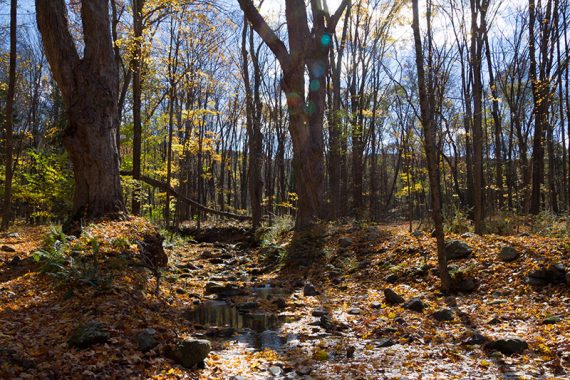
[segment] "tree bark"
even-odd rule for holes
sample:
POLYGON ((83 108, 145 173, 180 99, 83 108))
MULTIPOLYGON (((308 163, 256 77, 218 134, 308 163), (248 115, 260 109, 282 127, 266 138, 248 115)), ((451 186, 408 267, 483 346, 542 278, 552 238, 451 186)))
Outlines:
POLYGON ((5 170, 4 193, 2 222, 0 228, 2 230, 6 230, 10 223, 12 215, 11 209, 12 193, 13 171, 13 117, 16 77, 17 41, 17 0, 11 0, 10 11, 10 45, 9 68, 9 79, 5 115, 5 170))
POLYGON ((80 58, 75 48, 68 24, 66 6, 64 0, 36 1, 36 12, 38 26, 51 70, 62 94, 69 122, 64 132, 63 141, 73 165, 75 185, 73 212, 70 222, 76 222, 83 218, 88 219, 113 215, 125 211, 122 198, 119 171, 119 158, 116 142, 116 129, 118 125, 118 71, 115 64, 110 25, 108 0, 82 0, 81 12, 84 40, 84 58, 80 58))

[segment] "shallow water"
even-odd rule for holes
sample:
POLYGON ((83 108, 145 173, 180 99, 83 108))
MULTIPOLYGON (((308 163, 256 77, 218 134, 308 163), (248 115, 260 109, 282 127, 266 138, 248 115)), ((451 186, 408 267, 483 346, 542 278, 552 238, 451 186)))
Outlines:
MULTIPOLYGON (((203 326, 208 327, 231 328, 236 330, 236 335, 226 339, 231 340, 235 340, 257 350, 261 350, 267 348, 277 350, 294 337, 290 336, 282 336, 280 333, 280 328, 283 323, 287 322, 287 318, 282 315, 254 310, 248 311, 240 310, 235 306, 223 300, 208 300, 198 305, 184 314, 185 318, 203 326)), ((291 292, 285 289, 268 287, 259 287, 252 289, 257 298, 270 299, 288 295, 291 292)))

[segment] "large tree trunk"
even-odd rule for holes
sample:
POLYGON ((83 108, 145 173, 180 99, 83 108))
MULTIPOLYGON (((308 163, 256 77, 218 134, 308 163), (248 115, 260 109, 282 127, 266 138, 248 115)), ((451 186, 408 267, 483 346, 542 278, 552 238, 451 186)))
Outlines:
POLYGON ((63 139, 73 165, 75 182, 75 189, 72 221, 114 215, 124 211, 121 191, 119 171, 119 158, 116 142, 116 130, 118 123, 118 73, 114 58, 110 28, 108 0, 96 0, 82 1, 81 14, 84 38, 84 58, 80 59, 69 31, 66 6, 64 0, 36 0, 37 20, 48 60, 55 79, 62 93, 69 121, 63 139))

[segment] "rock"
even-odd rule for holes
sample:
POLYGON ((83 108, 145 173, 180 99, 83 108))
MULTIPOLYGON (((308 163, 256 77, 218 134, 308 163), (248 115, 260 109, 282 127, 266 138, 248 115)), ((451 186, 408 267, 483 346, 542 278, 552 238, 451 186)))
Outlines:
POLYGON ((457 291, 465 293, 469 293, 473 291, 477 288, 477 283, 474 278, 468 277, 463 277, 453 284, 454 287, 457 291))
POLYGON ((506 355, 520 354, 521 353, 528 348, 528 343, 520 338, 512 337, 507 337, 490 342, 487 346, 487 349, 491 350, 498 351, 506 355))
POLYGON ((566 282, 567 276, 565 269, 561 264, 557 264, 555 265, 551 265, 548 269, 542 268, 537 270, 533 270, 528 273, 527 279, 527 283, 531 285, 542 286, 549 284, 560 284, 566 282))
POLYGON ((280 297, 276 299, 272 302, 272 303, 277 306, 278 309, 282 309, 286 308, 287 304, 287 303, 285 299, 286 298, 280 297))
POLYGON ((550 316, 546 318, 541 322, 544 324, 554 324, 558 323, 562 321, 562 318, 559 316, 550 316))
POLYGON ((21 236, 16 232, 12 232, 14 233, 10 233, 6 236, 9 238, 18 238, 21 236))
POLYGON ((243 302, 236 305, 236 308, 240 311, 247 311, 256 309, 260 306, 259 305, 257 302, 249 301, 251 302, 243 302))
POLYGON ((300 366, 294 371, 299 375, 304 376, 308 375, 312 372, 312 368, 307 366, 300 366))
POLYGON ((503 321, 497 317, 493 317, 492 319, 487 322, 487 324, 492 325, 500 324, 503 321))
POLYGON ((486 337, 479 333, 475 332, 473 332, 471 336, 464 340, 463 341, 462 343, 466 345, 481 345, 485 344, 488 340, 486 337))
POLYGON ((159 344, 155 336, 157 331, 151 328, 147 328, 138 333, 136 338, 138 349, 143 352, 146 352, 151 350, 159 344))
POLYGON ((414 230, 411 234, 413 237, 418 238, 422 237, 425 234, 420 230, 414 230))
POLYGON ((350 359, 350 358, 354 358, 354 354, 356 350, 356 347, 351 345, 346 348, 346 357, 350 359))
POLYGON ((225 326, 227 327, 213 327, 209 329, 208 330, 205 335, 209 337, 222 338, 230 338, 235 334, 236 330, 235 328, 225 326))
POLYGON ((566 283, 569 287, 570 285, 570 272, 566 273, 565 277, 566 279, 566 283))
POLYGON ((7 245, 4 245, 0 247, 0 251, 1 250, 4 252, 8 252, 12 253, 17 251, 12 247, 7 245))
POLYGON ((422 312, 426 308, 426 304, 418 298, 414 298, 407 302, 403 305, 406 309, 418 312, 422 312))
POLYGON ((307 282, 304 286, 303 290, 303 294, 305 297, 310 296, 316 296, 320 294, 312 284, 308 283, 307 282))
POLYGON ((460 237, 465 239, 466 238, 477 238, 478 236, 479 235, 470 232, 466 232, 460 235, 460 237))
POLYGON ((511 262, 517 259, 519 255, 519 254, 516 249, 510 246, 504 246, 506 247, 502 247, 501 251, 500 251, 498 256, 501 261, 506 262, 511 262))
POLYGON ((383 338, 385 339, 380 339, 376 344, 377 347, 382 348, 389 347, 395 345, 395 344, 391 339, 383 338))
POLYGON ((334 325, 330 316, 331 315, 326 314, 321 316, 319 321, 318 325, 326 330, 332 330, 334 329, 334 325))
POLYGON ((375 227, 369 227, 367 231, 366 239, 369 243, 370 242, 377 240, 380 236, 380 233, 378 229, 375 227))
POLYGON ((343 248, 347 248, 353 244, 353 240, 351 238, 347 237, 343 237, 338 240, 339 246, 343 248))
POLYGON ((85 324, 80 325, 73 330, 70 336, 67 341, 69 345, 81 349, 86 348, 99 343, 104 343, 108 341, 110 336, 105 329, 104 325, 96 321, 92 321, 85 324))
POLYGON ((311 316, 317 317, 321 317, 328 314, 328 313, 325 309, 321 308, 316 308, 315 310, 314 308, 311 314, 313 315, 311 316))
POLYGON ((464 242, 459 240, 449 240, 445 245, 445 252, 448 260, 458 259, 462 259, 466 258, 470 256, 472 251, 470 247, 464 242))
POLYGON ((400 324, 404 324, 406 323, 404 319, 401 317, 397 317, 393 320, 397 323, 400 324))
POLYGON ((488 303, 488 305, 497 305, 504 304, 508 303, 508 300, 504 299, 496 299, 498 300, 494 300, 488 303))
POLYGON ((276 377, 280 376, 283 374, 283 370, 281 367, 275 366, 270 366, 268 370, 270 374, 276 377))
POLYGON ((215 265, 222 264, 224 263, 224 259, 220 257, 213 257, 215 258, 211 258, 208 260, 210 263, 215 265))
POLYGON ((385 290, 384 288, 384 295, 387 303, 392 305, 404 303, 405 299, 401 296, 399 295, 391 289, 390 288, 386 288, 385 290))
MULTIPOLYGON (((31 369, 36 367, 36 364, 32 361, 25 358, 16 351, 12 349, 0 348, 0 368, 5 368, 9 370, 11 366, 18 366, 24 369, 31 369)), ((7 371, 2 373, 7 374, 7 371)))
POLYGON ((18 266, 22 261, 22 259, 18 256, 17 255, 13 257, 12 258, 8 263, 9 266, 18 266))
POLYGON ((186 339, 178 342, 175 349, 171 353, 172 359, 186 368, 191 368, 202 363, 206 358, 211 350, 211 345, 210 341, 202 339, 186 339))
POLYGON ((383 303, 375 301, 377 302, 372 302, 370 305, 371 308, 374 309, 380 309, 382 308, 382 304, 383 303))
POLYGON ((396 283, 398 279, 398 275, 394 273, 390 274, 385 277, 385 281, 388 283, 392 284, 396 283))
POLYGON ((211 281, 206 284, 205 293, 207 295, 215 294, 224 297, 230 297, 238 295, 244 294, 244 291, 233 286, 229 284, 224 285, 218 282, 211 281))
POLYGON ((454 316, 453 311, 450 309, 441 309, 432 313, 432 317, 438 321, 449 321, 453 320, 454 316))
POLYGON ((362 311, 360 310, 362 309, 358 308, 354 307, 356 308, 350 308, 347 312, 348 314, 353 315, 360 315, 362 311))

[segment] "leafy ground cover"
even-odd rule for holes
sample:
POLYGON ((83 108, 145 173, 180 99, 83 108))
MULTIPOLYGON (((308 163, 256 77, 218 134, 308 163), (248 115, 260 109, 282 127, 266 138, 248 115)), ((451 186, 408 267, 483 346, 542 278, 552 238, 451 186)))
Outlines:
POLYGON ((502 236, 448 235, 446 239, 465 243, 470 252, 450 262, 452 273, 471 282, 464 292, 451 296, 439 293, 433 239, 428 233, 410 233, 402 226, 327 225, 320 240, 290 246, 300 250, 305 244, 318 251, 321 261, 310 267, 284 268, 284 260, 292 234, 285 228, 267 233, 261 247, 252 247, 250 236, 221 236, 219 241, 195 242, 189 237, 168 238, 165 245, 169 265, 159 271, 143 258, 145 237, 157 231, 140 218, 121 222, 108 222, 89 226, 80 238, 72 239, 46 227, 19 227, 0 238, 0 378, 159 378, 248 379, 285 378, 348 379, 411 378, 436 379, 545 378, 562 379, 570 377, 570 297, 564 274, 569 263, 570 241, 533 235, 502 236), (191 337, 211 340, 212 349, 202 368, 186 369, 171 358, 178 342, 191 337), (78 349, 69 338, 91 321, 100 339, 78 349), (386 297, 386 288, 403 298, 405 303, 392 303, 386 297), (147 348, 140 345, 145 331, 152 336, 147 348), (506 344, 521 353, 508 354, 506 344))

